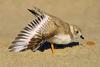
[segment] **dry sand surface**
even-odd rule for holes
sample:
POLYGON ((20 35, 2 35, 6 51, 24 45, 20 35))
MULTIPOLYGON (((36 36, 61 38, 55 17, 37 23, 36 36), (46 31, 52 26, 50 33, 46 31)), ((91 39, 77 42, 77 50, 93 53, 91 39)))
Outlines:
POLYGON ((0 67, 100 67, 100 0, 0 0, 0 67), (33 15, 29 12, 28 13, 27 8, 33 8, 31 7, 36 6, 47 12, 60 18, 63 20, 72 24, 76 24, 77 25, 82 29, 85 36, 88 40, 92 40, 96 41, 96 45, 92 46, 89 46, 84 44, 84 46, 81 46, 81 45, 70 48, 71 47, 67 47, 64 49, 56 49, 56 53, 55 56, 52 56, 51 50, 49 49, 42 52, 39 51, 33 52, 29 50, 24 52, 19 53, 9 52, 8 48, 11 44, 11 42, 23 27, 33 19, 33 15))

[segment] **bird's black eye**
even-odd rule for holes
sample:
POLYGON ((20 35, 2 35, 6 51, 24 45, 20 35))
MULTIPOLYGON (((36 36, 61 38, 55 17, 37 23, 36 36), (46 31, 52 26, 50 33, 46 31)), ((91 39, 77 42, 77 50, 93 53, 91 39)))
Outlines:
POLYGON ((76 31, 77 35, 79 32, 80 31, 76 31))

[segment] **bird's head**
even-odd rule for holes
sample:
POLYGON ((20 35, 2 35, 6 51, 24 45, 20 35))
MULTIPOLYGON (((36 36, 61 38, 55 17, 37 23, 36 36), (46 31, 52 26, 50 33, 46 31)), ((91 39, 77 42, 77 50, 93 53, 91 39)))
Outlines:
POLYGON ((81 30, 78 26, 74 25, 70 25, 70 29, 74 39, 76 40, 83 39, 84 39, 84 37, 81 30))

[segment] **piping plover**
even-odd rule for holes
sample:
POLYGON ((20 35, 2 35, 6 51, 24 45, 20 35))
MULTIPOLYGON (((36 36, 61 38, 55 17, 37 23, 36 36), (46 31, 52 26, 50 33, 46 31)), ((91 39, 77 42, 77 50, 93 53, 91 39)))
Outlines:
POLYGON ((67 23, 68 22, 65 22, 58 18, 43 11, 35 7, 31 10, 32 9, 28 9, 35 17, 35 19, 26 26, 18 35, 12 43, 13 44, 9 47, 11 51, 19 52, 22 51, 29 49, 33 50, 31 51, 36 51, 43 43, 47 41, 51 43, 52 52, 54 51, 54 47, 53 44, 67 44, 74 41, 74 40, 79 39, 84 39, 84 38, 79 27, 75 25, 67 23))

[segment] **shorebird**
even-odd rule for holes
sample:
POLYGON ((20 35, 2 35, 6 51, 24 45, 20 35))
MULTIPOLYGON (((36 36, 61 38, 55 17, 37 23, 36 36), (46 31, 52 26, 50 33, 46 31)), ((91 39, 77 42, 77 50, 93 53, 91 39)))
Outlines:
POLYGON ((51 43, 51 49, 53 54, 54 52, 54 44, 67 44, 71 42, 76 41, 78 39, 84 39, 83 35, 82 34, 81 30, 78 26, 71 24, 68 23, 63 21, 60 19, 41 10, 38 8, 34 7, 33 9, 28 9, 35 17, 35 19, 31 22, 20 32, 12 43, 13 44, 9 47, 11 52, 12 51, 18 52, 23 51, 29 49, 33 50, 31 51, 36 51, 41 45, 47 41, 51 43))

